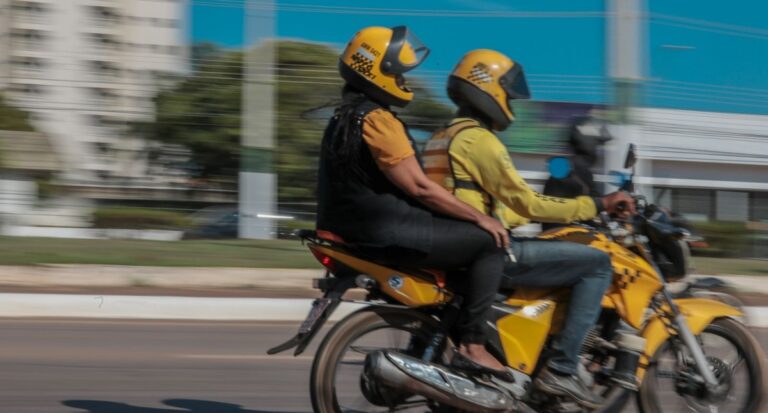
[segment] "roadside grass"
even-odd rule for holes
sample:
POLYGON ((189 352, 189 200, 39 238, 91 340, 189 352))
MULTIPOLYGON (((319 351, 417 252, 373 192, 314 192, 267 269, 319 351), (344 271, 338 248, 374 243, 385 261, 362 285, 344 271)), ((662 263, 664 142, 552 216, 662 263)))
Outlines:
POLYGON ((768 259, 723 258, 703 257, 693 256, 693 273, 699 274, 718 275, 763 275, 768 276, 768 259))
MULTIPOLYGON (((305 269, 320 268, 310 251, 297 240, 193 240, 172 242, 135 240, 96 240, 8 237, 0 237, 0 265, 81 264, 150 266, 278 268, 294 268, 305 269)), ((693 260, 694 274, 711 274, 768 275, 768 260, 700 257, 696 256, 693 260)))
POLYGON ((9 237, 0 237, 0 265, 78 264, 153 266, 280 268, 318 268, 319 265, 308 249, 297 240, 196 240, 169 242, 163 241, 128 240, 97 240, 9 237))

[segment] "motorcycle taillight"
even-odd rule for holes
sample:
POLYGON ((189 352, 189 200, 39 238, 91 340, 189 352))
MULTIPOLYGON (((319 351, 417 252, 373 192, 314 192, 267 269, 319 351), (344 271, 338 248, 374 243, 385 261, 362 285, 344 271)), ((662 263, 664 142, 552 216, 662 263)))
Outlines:
POLYGON ((314 248, 310 247, 310 250, 317 260, 327 269, 332 272, 336 270, 336 264, 332 257, 325 254, 321 251, 314 248))

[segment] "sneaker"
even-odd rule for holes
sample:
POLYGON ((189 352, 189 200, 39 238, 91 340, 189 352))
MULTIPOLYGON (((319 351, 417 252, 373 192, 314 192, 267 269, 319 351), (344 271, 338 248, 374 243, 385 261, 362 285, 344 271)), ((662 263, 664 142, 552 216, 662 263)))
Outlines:
POLYGON ((546 368, 539 374, 534 383, 534 386, 544 393, 557 396, 567 396, 580 405, 589 409, 595 409, 601 406, 605 402, 600 396, 596 395, 575 375, 571 375, 567 376, 559 375, 546 368))

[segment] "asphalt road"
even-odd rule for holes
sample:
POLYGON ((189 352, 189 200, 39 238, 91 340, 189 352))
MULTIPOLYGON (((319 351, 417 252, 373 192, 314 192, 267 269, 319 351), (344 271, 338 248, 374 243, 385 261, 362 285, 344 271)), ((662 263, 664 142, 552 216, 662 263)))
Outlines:
MULTIPOLYGON (((0 413, 50 413, 54 412, 101 413, 278 413, 311 411, 308 395, 308 377, 314 346, 304 356, 297 358, 288 355, 266 356, 266 349, 285 340, 296 331, 297 325, 247 322, 191 322, 145 321, 23 320, 0 320, 0 413)), ((768 344, 768 329, 759 332, 761 343, 768 344)))

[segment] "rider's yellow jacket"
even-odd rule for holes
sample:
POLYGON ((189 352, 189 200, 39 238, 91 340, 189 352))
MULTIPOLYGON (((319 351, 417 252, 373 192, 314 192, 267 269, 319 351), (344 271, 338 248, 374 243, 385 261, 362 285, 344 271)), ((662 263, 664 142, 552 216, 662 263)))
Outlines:
POLYGON ((423 158, 426 173, 432 179, 454 193, 458 198, 485 213, 495 215, 509 228, 526 224, 532 220, 548 222, 565 223, 594 218, 598 212, 595 201, 591 197, 583 196, 573 199, 545 196, 531 189, 515 168, 506 148, 492 132, 468 118, 457 118, 452 121, 446 129, 436 132, 426 146, 423 158), (457 127, 460 123, 469 124, 469 127, 457 127))

